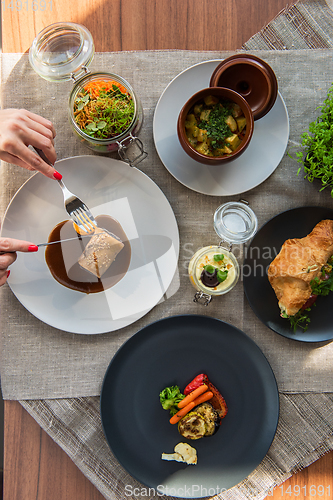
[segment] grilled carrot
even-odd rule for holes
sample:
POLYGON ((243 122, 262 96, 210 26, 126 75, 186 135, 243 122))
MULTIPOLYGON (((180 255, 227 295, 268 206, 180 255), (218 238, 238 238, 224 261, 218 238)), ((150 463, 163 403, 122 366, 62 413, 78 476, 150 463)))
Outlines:
POLYGON ((208 390, 208 386, 205 384, 203 384, 198 387, 198 388, 194 390, 189 394, 182 400, 178 403, 178 408, 183 408, 191 402, 195 400, 195 399, 206 391, 208 390))
POLYGON ((194 402, 190 402, 190 403, 179 411, 173 416, 170 418, 170 422, 171 424, 175 424, 178 423, 181 418, 182 418, 193 409, 195 405, 194 402))

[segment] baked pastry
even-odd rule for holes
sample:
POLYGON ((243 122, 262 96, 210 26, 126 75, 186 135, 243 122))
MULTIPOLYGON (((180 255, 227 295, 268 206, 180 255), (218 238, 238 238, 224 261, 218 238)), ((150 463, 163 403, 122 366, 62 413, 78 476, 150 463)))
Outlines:
POLYGON ((121 250, 123 249, 124 245, 121 241, 115 238, 101 228, 97 228, 88 243, 78 261, 79 265, 86 270, 99 278, 105 273, 121 250))
POLYGON ((333 254, 333 220, 323 220, 314 227, 310 234, 300 239, 289 239, 285 241, 279 253, 271 263, 268 270, 268 277, 278 299, 281 313, 291 316, 295 315, 306 303, 309 299, 312 293, 311 282, 314 278, 320 276, 322 268, 333 254))

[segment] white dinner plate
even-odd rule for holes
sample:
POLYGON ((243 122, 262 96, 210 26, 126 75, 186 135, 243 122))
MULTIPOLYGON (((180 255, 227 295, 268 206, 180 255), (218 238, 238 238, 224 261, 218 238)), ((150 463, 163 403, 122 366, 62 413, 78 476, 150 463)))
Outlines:
MULTIPOLYGON (((163 298, 177 269, 179 250, 179 234, 176 220, 170 204, 158 186, 142 172, 118 160, 97 156, 79 156, 58 161, 55 168, 63 174, 63 179, 67 187, 87 204, 94 216, 105 214, 110 215, 120 222, 131 244, 132 254, 128 272, 115 286, 99 293, 87 294, 70 289, 58 283, 52 276, 45 261, 45 251, 41 247, 37 253, 19 253, 16 261, 11 267, 12 272, 8 280, 10 288, 25 308, 42 321, 56 328, 73 333, 95 334, 113 331, 133 323, 143 316, 163 298)), ((67 219, 62 192, 57 182, 37 173, 26 182, 15 195, 7 209, 2 226, 2 236, 27 240, 37 244, 47 241, 51 230, 60 222, 67 219)))
POLYGON ((159 156, 166 169, 181 183, 191 189, 203 194, 218 196, 229 196, 239 194, 254 188, 267 179, 278 166, 285 152, 289 136, 289 121, 287 109, 280 93, 278 95, 275 104, 268 114, 255 122, 253 136, 247 149, 240 157, 222 166, 217 165, 213 166, 204 165, 190 158, 181 147, 177 134, 177 121, 179 113, 184 104, 194 93, 209 86, 209 82, 213 71, 222 60, 210 60, 192 66, 182 72, 171 81, 162 94, 157 104, 154 115, 153 130, 155 145, 159 156))

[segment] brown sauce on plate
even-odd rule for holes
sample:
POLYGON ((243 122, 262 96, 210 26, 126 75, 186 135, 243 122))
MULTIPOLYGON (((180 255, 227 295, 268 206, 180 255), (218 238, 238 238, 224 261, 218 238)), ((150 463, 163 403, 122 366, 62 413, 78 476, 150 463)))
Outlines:
POLYGON ((101 215, 96 217, 96 221, 99 227, 106 229, 114 234, 123 242, 124 246, 117 256, 115 260, 101 277, 100 279, 81 267, 78 263, 79 258, 90 240, 88 237, 82 238, 78 235, 73 226, 73 222, 69 220, 64 221, 58 224, 51 232, 49 236, 48 242, 62 240, 69 238, 75 238, 75 240, 55 244, 47 246, 45 252, 45 256, 46 262, 52 275, 60 284, 74 290, 85 293, 97 293, 112 287, 122 279, 128 270, 131 258, 131 247, 126 235, 120 223, 111 217, 106 215, 101 215))

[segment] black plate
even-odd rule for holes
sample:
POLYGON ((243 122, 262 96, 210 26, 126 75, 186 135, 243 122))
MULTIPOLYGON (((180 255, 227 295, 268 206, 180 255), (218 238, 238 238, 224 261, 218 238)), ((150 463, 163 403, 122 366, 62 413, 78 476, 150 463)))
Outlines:
POLYGON ((112 360, 104 378, 101 395, 101 416, 103 428, 111 450, 127 471, 145 485, 157 492, 179 497, 194 498, 214 495, 237 484, 256 468, 265 455, 274 437, 278 420, 279 400, 276 382, 270 366, 260 349, 248 336, 231 325, 210 317, 195 315, 182 315, 163 319, 149 325, 138 332, 121 347, 112 360), (172 453, 175 445, 186 440, 179 435, 177 427, 169 423, 169 413, 161 408, 158 395, 166 386, 179 385, 182 391, 194 376, 204 371, 225 397, 229 411, 217 433, 210 437, 188 442, 197 449, 199 463, 195 466, 161 460, 161 452, 172 453))
POLYGON ((252 309, 261 321, 272 330, 287 338, 307 342, 319 342, 333 339, 332 315, 333 307, 333 294, 323 297, 319 297, 316 302, 317 306, 313 307, 310 314, 311 320, 307 332, 299 329, 294 333, 288 320, 280 317, 280 311, 276 296, 268 280, 267 270, 271 262, 280 250, 284 241, 290 238, 301 238, 309 234, 315 225, 323 219, 333 219, 333 210, 325 207, 301 207, 283 212, 268 221, 258 232, 253 239, 248 249, 243 268, 243 281, 245 293, 252 309))

